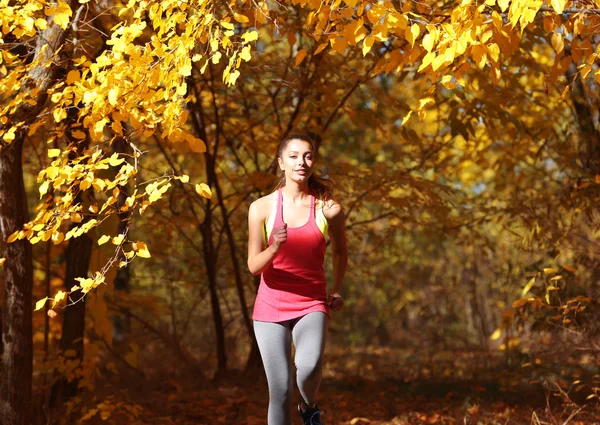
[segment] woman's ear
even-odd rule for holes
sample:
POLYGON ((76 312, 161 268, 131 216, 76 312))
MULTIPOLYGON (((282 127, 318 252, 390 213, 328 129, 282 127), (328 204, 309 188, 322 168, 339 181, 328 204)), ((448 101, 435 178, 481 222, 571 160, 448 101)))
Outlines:
POLYGON ((279 156, 278 158, 278 163, 281 171, 284 171, 283 164, 283 162, 281 158, 279 156))

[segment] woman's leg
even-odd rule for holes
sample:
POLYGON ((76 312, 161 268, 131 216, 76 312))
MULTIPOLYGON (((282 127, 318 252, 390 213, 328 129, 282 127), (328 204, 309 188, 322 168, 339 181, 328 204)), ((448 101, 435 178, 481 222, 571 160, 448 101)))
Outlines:
POLYGON ((267 378, 269 391, 268 425, 291 425, 291 406, 293 390, 293 380, 291 362, 291 338, 289 326, 289 322, 275 323, 254 321, 254 330, 267 378))
POLYGON ((322 374, 322 367, 326 336, 329 320, 328 316, 324 313, 318 312, 314 312, 306 315, 299 319, 292 328, 292 336, 295 348, 295 357, 294 359, 297 371, 296 378, 300 392, 306 405, 313 405, 316 401, 322 374))

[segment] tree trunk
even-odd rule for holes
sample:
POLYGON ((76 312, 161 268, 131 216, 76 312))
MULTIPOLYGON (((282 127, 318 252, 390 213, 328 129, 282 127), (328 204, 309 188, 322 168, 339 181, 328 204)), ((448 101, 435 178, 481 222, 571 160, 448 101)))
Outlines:
MULTIPOLYGON (((215 252, 215 245, 213 240, 211 200, 207 199, 205 205, 205 215, 201 230, 203 238, 203 248, 209 288, 217 349, 218 366, 217 375, 227 370, 227 360, 225 344, 225 335, 222 316, 216 287, 217 283, 216 278, 216 266, 217 256, 215 252)), ((215 171, 215 158, 210 152, 210 147, 208 147, 206 153, 205 167, 207 178, 207 183, 209 187, 214 187, 216 178, 215 171)), ((202 105, 200 101, 198 104, 198 113, 193 114, 193 122, 196 130, 203 140, 208 141, 203 118, 202 105)), ((197 93, 195 82, 192 81, 192 86, 197 93)), ((219 146, 215 145, 215 152, 219 146)))
MULTIPOLYGON (((85 308, 85 299, 82 292, 78 290, 69 295, 69 304, 76 303, 65 308, 64 313, 63 329, 60 344, 60 349, 63 354, 68 350, 73 350, 67 358, 74 361, 79 361, 79 366, 83 362, 84 352, 85 308)), ((67 250, 66 259, 65 290, 69 291, 73 286, 78 284, 75 277, 87 277, 90 262, 92 246, 92 240, 86 233, 76 238, 70 240, 67 250)), ((77 391, 79 380, 75 379, 69 382, 64 376, 57 384, 53 391, 54 406, 59 405, 64 401, 77 395, 77 391)))
MULTIPOLYGON (((63 355, 69 350, 67 358, 78 363, 79 368, 83 362, 84 354, 85 310, 85 294, 79 290, 73 292, 69 295, 68 306, 64 309, 63 326, 60 344, 60 348, 63 355)), ((73 286, 78 285, 77 277, 88 277, 88 271, 90 263, 93 240, 85 233, 80 236, 70 239, 66 253, 66 267, 64 285, 65 291, 70 291, 73 286)), ((77 395, 79 378, 68 381, 67 376, 63 376, 53 387, 51 401, 52 406, 61 405, 64 401, 77 395)), ((65 134, 69 147, 76 147, 69 155, 70 160, 80 157, 89 145, 89 139, 79 140, 72 138, 68 130, 65 134)), ((77 122, 77 109, 71 108, 66 116, 70 127, 77 122)), ((77 187, 73 187, 74 199, 74 204, 84 204, 82 193, 77 187)), ((78 227, 88 221, 87 216, 82 223, 72 223, 71 228, 78 227)), ((65 75, 68 70, 64 70, 65 75)), ((88 192, 83 192, 90 196, 88 192)))
POLYGON ((593 120, 593 113, 590 109, 586 100, 587 98, 584 85, 580 77, 576 78, 577 69, 574 63, 570 63, 566 76, 569 83, 573 88, 571 96, 576 113, 580 133, 578 138, 577 151, 581 160, 585 172, 592 177, 597 174, 600 174, 600 133, 596 130, 593 120))
POLYGON ((0 237, 3 249, 0 257, 6 258, 4 265, 4 298, 2 328, 3 355, 0 376, 0 417, 3 425, 30 425, 32 417, 32 379, 33 357, 32 328, 32 300, 33 278, 32 247, 28 240, 18 240, 10 244, 6 243, 7 238, 16 231, 21 229, 28 220, 28 208, 23 178, 22 161, 23 138, 19 138, 0 150, 0 237))
MULTIPOLYGON (((130 331, 130 316, 126 307, 124 311, 119 310, 120 314, 113 317, 114 333, 114 342, 119 343, 125 340, 130 331)), ((125 267, 117 269, 114 283, 115 299, 120 299, 119 292, 125 293, 129 293, 130 271, 130 267, 125 267)), ((117 235, 124 234, 128 226, 131 212, 128 210, 119 212, 119 221, 117 229, 117 235)), ((126 142, 121 138, 117 138, 113 144, 113 152, 118 153, 128 153, 126 142)), ((120 210, 129 195, 122 186, 115 206, 120 210)), ((119 165, 115 170, 116 173, 120 167, 119 165)))
MULTIPOLYGON (((32 417, 32 378, 33 364, 32 321, 32 300, 33 278, 32 248, 28 240, 20 240, 4 246, 2 257, 7 258, 4 267, 4 286, 5 296, 2 308, 2 323, 3 357, 0 375, 0 416, 3 425, 30 425, 32 417)), ((9 144, 0 139, 0 239, 4 245, 8 236, 20 229, 29 219, 22 167, 22 151, 27 125, 23 125, 16 133, 14 141, 9 144)), ((39 112, 43 109, 48 93, 49 86, 55 82, 56 67, 49 63, 57 48, 63 47, 66 32, 49 17, 47 29, 39 33, 35 40, 35 50, 33 60, 40 64, 31 69, 24 81, 29 83, 22 86, 21 91, 39 90, 34 102, 22 102, 8 118, 6 125, 17 123, 29 124, 35 121, 39 112)), ((71 8, 72 0, 65 0, 66 4, 71 8)))
POLYGON ((207 206, 205 210, 205 218, 202 231, 203 237, 204 257, 207 274, 213 319, 217 349, 218 368, 218 372, 224 372, 227 368, 227 359, 225 347, 225 339, 222 315, 216 287, 216 257, 214 254, 214 246, 212 234, 212 213, 210 205, 210 200, 206 201, 207 206))

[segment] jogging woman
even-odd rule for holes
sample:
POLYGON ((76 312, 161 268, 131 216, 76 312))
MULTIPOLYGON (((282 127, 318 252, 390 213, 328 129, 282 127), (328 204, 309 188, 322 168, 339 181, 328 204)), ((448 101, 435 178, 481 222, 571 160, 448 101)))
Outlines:
POLYGON ((278 148, 278 164, 281 170, 281 179, 274 192, 253 202, 249 209, 248 268, 254 275, 262 274, 253 312, 254 329, 267 377, 269 392, 268 425, 291 425, 291 410, 293 391, 293 379, 291 357, 291 341, 295 348, 296 380, 301 396, 298 409, 305 425, 321 425, 320 410, 316 403, 322 373, 323 355, 330 314, 340 310, 344 304, 340 292, 347 264, 347 250, 344 226, 344 214, 340 205, 331 198, 333 186, 331 181, 313 175, 317 153, 312 139, 306 134, 293 134, 283 140, 278 148), (334 276, 331 290, 328 295, 323 266, 327 234, 331 242, 334 276))

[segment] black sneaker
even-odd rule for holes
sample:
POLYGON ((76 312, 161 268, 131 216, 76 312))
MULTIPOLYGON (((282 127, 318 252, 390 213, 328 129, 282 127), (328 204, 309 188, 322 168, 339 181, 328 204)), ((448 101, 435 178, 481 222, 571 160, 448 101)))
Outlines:
POLYGON ((298 406, 298 410, 303 421, 303 425, 323 425, 320 418, 321 411, 318 406, 312 407, 314 408, 307 407, 307 409, 303 411, 301 406, 302 404, 301 402, 298 406))

